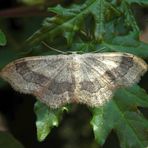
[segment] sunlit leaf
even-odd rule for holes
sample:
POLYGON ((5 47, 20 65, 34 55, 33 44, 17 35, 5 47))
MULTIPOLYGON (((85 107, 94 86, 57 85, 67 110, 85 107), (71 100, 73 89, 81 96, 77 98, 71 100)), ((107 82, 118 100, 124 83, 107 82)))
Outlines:
POLYGON ((50 109, 44 104, 38 101, 37 101, 34 108, 37 118, 36 122, 37 132, 37 137, 39 141, 43 141, 51 131, 51 130, 53 127, 57 127, 58 126, 60 121, 62 117, 63 111, 66 110, 67 112, 68 108, 64 107, 59 109, 50 109))

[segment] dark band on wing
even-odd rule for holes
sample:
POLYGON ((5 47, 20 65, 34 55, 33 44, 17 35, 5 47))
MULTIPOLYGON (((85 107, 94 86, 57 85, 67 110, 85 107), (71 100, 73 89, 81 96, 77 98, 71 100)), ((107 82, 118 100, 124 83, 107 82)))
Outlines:
POLYGON ((72 82, 67 82, 69 81, 65 82, 67 81, 61 82, 57 82, 56 79, 51 80, 51 83, 49 83, 48 90, 50 90, 53 94, 60 95, 58 94, 63 94, 64 92, 73 93, 76 87, 75 79, 72 75, 72 82))
POLYGON ((93 81, 95 82, 89 81, 82 81, 80 84, 81 87, 80 90, 84 90, 90 92, 90 93, 94 93, 98 92, 101 88, 101 86, 99 84, 98 80, 93 81))
POLYGON ((119 65, 116 70, 117 73, 117 71, 120 72, 121 76, 122 76, 128 73, 129 69, 133 66, 134 62, 133 64, 133 57, 130 57, 125 54, 124 54, 122 58, 121 56, 121 61, 119 65))
POLYGON ((21 76, 25 81, 37 84, 41 86, 45 86, 43 85, 46 84, 49 80, 49 78, 48 78, 43 75, 37 73, 33 71, 27 66, 27 62, 23 61, 22 62, 16 63, 15 64, 16 69, 17 73, 19 73, 21 76))

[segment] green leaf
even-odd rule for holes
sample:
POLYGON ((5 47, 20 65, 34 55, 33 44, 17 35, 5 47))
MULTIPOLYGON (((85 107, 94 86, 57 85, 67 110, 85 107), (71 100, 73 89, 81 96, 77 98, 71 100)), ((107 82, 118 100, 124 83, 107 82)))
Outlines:
POLYGON ((139 41, 138 37, 135 32, 131 32, 127 35, 123 36, 119 36, 115 37, 110 40, 109 40, 106 42, 102 43, 102 46, 106 47, 107 49, 108 47, 108 51, 126 52, 134 54, 141 57, 146 58, 148 57, 148 44, 147 44, 143 42, 139 41))
POLYGON ((64 8, 62 8, 59 4, 58 6, 54 8, 52 8, 48 9, 52 12, 57 13, 58 15, 54 17, 46 19, 46 22, 44 23, 42 28, 36 32, 30 37, 27 40, 27 44, 32 45, 38 43, 47 38, 49 39, 47 40, 52 40, 60 34, 64 36, 67 40, 68 44, 72 42, 72 39, 75 34, 75 32, 79 30, 81 25, 81 23, 84 18, 85 17, 83 17, 86 12, 80 11, 79 6, 75 7, 75 8, 71 13, 71 10, 64 8))
POLYGON ((95 38, 99 40, 102 39, 105 32, 105 25, 104 27, 105 23, 104 25, 105 17, 105 1, 103 0, 98 0, 96 4, 95 5, 97 6, 92 6, 94 7, 90 10, 92 10, 91 12, 93 13, 95 20, 96 24, 95 27, 95 31, 93 32, 95 32, 94 36, 95 34, 95 38), (95 12, 99 11, 98 12, 98 13, 95 12))
POLYGON ((124 15, 125 17, 125 23, 127 26, 132 28, 132 30, 139 33, 140 31, 139 27, 138 26, 132 11, 129 4, 124 1, 122 1, 120 9, 124 15))
POLYGON ((34 108, 37 118, 36 122, 37 132, 37 137, 39 141, 43 141, 47 136, 50 132, 53 127, 57 127, 58 126, 60 121, 62 117, 63 112, 64 110, 68 111, 68 108, 64 107, 63 107, 59 109, 53 109, 55 110, 50 109, 44 104, 38 101, 37 101, 34 108))
MULTIPOLYGON (((137 24, 133 13, 131 7, 132 1, 128 2, 125 0, 122 1, 117 4, 115 1, 108 2, 107 0, 87 0, 81 5, 73 5, 69 8, 64 8, 59 5, 47 10, 56 14, 54 17, 50 17, 45 20, 42 27, 36 32, 26 41, 26 45, 32 46, 37 44, 42 41, 46 41, 52 44, 56 43, 56 39, 60 37, 65 39, 67 43, 64 47, 69 47, 73 50, 85 52, 91 52, 103 49, 103 51, 111 51, 128 52, 146 58, 148 57, 148 45, 140 41, 139 40, 139 28, 137 24), (90 20, 87 18, 91 16, 90 20)), ((136 85, 130 88, 118 90, 115 94, 114 99, 107 103, 103 107, 91 109, 93 117, 91 123, 95 134, 95 138, 100 145, 103 145, 107 137, 111 130, 115 130, 119 138, 121 148, 129 148, 133 147, 138 148, 143 148, 148 146, 148 134, 146 133, 148 130, 148 121, 144 117, 138 108, 138 106, 143 107, 148 107, 148 96, 144 90, 136 85)), ((58 125, 62 114, 62 109, 55 110, 51 110, 46 106, 39 102, 35 106, 35 111, 37 116, 37 120, 36 124, 37 128, 37 133, 39 141, 43 141, 50 132, 53 127, 58 125)))
POLYGON ((48 11, 55 13, 58 15, 65 17, 72 17, 76 15, 76 13, 80 13, 81 12, 80 7, 79 5, 73 5, 69 8, 64 8, 60 5, 57 5, 57 6, 49 8, 48 7, 48 11))
POLYGON ((140 57, 147 58, 148 56, 148 50, 145 49, 148 48, 148 45, 144 43, 140 42, 139 41, 139 45, 137 47, 127 46, 129 45, 125 46, 124 46, 116 44, 113 44, 105 43, 101 45, 109 49, 107 50, 109 51, 124 52, 131 53, 136 55, 140 57))
POLYGON ((11 134, 7 132, 2 132, 1 130, 0 135, 0 147, 3 148, 24 148, 24 146, 14 138, 11 134))
POLYGON ((6 39, 5 35, 0 29, 0 46, 5 46, 7 42, 6 39))
POLYGON ((144 117, 138 108, 137 109, 138 106, 143 107, 148 107, 148 96, 144 90, 142 89, 137 85, 134 86, 130 88, 122 89, 121 89, 115 93, 114 99, 107 103, 103 106, 99 108, 97 108, 91 109, 93 116, 92 121, 91 119, 91 124, 93 128, 96 141, 101 145, 103 145, 109 133, 113 130, 116 132, 119 139, 121 148, 125 148, 129 147, 129 148, 133 147, 138 148, 143 148, 148 146, 148 132, 147 134, 148 128, 148 120, 144 118, 144 117))
POLYGON ((115 10, 113 11, 118 12, 112 5, 104 0, 87 0, 84 4, 80 5, 74 5, 70 8, 63 8, 63 7, 59 5, 53 8, 49 8, 48 10, 57 14, 57 15, 51 18, 46 19, 46 23, 43 24, 42 28, 35 32, 32 36, 27 39, 26 44, 32 46, 30 45, 36 44, 42 41, 47 39, 50 41, 51 41, 56 37, 60 35, 64 36, 66 38, 68 45, 71 44, 76 33, 79 32, 81 33, 86 20, 84 19, 87 17, 91 14, 93 15, 95 21, 94 22, 94 27, 95 25, 94 31, 93 33, 96 41, 101 42, 99 41, 104 39, 103 38, 105 31, 105 18, 109 16, 112 17, 112 15, 108 15, 110 12, 111 11, 115 10), (108 11, 105 10, 108 9, 108 11))
POLYGON ((144 6, 148 5, 148 1, 146 0, 126 0, 126 2, 130 4, 135 3, 139 4, 140 5, 146 5, 144 6))

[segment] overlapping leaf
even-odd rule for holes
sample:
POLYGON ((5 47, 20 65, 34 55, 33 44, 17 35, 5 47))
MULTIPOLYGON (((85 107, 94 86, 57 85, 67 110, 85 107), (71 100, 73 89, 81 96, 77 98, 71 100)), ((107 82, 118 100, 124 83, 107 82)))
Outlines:
POLYGON ((53 17, 47 19, 42 28, 36 32, 29 38, 28 37, 27 43, 28 45, 32 45, 38 43, 43 40, 48 38, 48 40, 53 40, 56 36, 61 35, 63 35, 67 40, 68 44, 71 44, 74 37, 75 33, 79 31, 80 33, 83 29, 82 30, 82 26, 85 22, 85 18, 90 14, 92 14, 94 18, 95 27, 94 32, 95 39, 98 40, 102 39, 105 32, 104 24, 105 20, 105 16, 108 15, 109 17, 109 12, 104 10, 113 10, 113 6, 111 4, 104 0, 87 0, 82 6, 78 5, 74 5, 73 7, 68 9, 64 8, 59 5, 53 8, 49 8, 49 11, 56 13, 57 15, 53 17))
MULTIPOLYGON (((94 51, 112 51, 129 52, 142 57, 147 58, 148 56, 148 45, 144 43, 139 41, 139 30, 132 12, 130 6, 132 3, 136 3, 146 5, 148 1, 142 0, 131 0, 129 1, 125 0, 121 1, 120 5, 116 5, 115 1, 111 1, 110 3, 106 0, 87 0, 84 4, 80 5, 74 5, 70 8, 64 8, 59 5, 53 8, 49 8, 49 12, 50 11, 56 14, 56 16, 46 19, 44 23, 43 27, 34 34, 27 40, 27 44, 32 46, 44 40, 54 41, 57 36, 63 36, 66 38, 68 47, 70 44, 72 50, 87 52, 94 51), (90 37, 84 26, 86 19, 90 14, 93 16, 93 21, 89 23, 94 23, 94 29, 90 37), (79 33, 84 36, 82 37, 77 35, 76 33, 79 33), (87 37, 85 41, 83 37, 84 37, 87 37)), ((118 136, 120 143, 121 148, 133 147, 138 148, 146 148, 148 145, 148 121, 143 115, 138 108, 138 106, 143 107, 148 107, 148 96, 144 90, 137 85, 136 85, 129 89, 125 88, 117 91, 113 100, 103 106, 99 108, 91 109, 93 117, 91 122, 97 142, 102 146, 111 130, 115 130, 118 136)), ((35 109, 37 116, 37 127, 38 139, 42 142, 49 133, 52 127, 57 126, 60 120, 62 113, 62 108, 56 111, 50 110, 44 105, 40 103, 37 103, 35 109)))
POLYGON ((100 145, 103 145, 108 135, 111 131, 112 130, 116 131, 117 134, 120 141, 120 144, 121 148, 131 147, 140 148, 146 148, 148 145, 148 120, 146 120, 142 114, 138 109, 137 106, 146 107, 148 107, 148 96, 144 90, 139 87, 139 86, 136 85, 129 89, 122 89, 118 91, 115 95, 114 99, 110 101, 110 102, 99 108, 91 109, 93 116, 91 123, 92 126, 94 131, 95 137, 97 141, 100 145))
MULTIPOLYGON (((56 15, 57 16, 47 18, 44 22, 42 27, 29 38, 28 39, 25 45, 26 46, 27 45, 31 46, 41 42, 41 41, 45 40, 51 42, 49 41, 54 41, 55 38, 60 36, 64 36, 66 38, 68 45, 72 45, 72 43, 77 42, 77 40, 81 38, 82 37, 77 35, 77 36, 75 40, 74 39, 76 35, 77 31, 78 32, 82 34, 87 38, 89 37, 87 31, 84 27, 86 22, 86 18, 91 14, 92 15, 94 20, 92 22, 88 22, 91 24, 94 23, 93 27, 94 29, 92 33, 91 31, 91 36, 88 40, 96 40, 96 42, 100 43, 101 41, 105 41, 109 39, 115 38, 117 34, 122 36, 122 34, 127 34, 127 32, 131 31, 139 33, 139 29, 136 22, 130 7, 130 3, 125 2, 127 1, 122 1, 120 5, 115 7, 115 3, 111 2, 110 3, 105 0, 87 0, 84 4, 80 5, 73 5, 72 7, 68 8, 63 8, 63 7, 59 5, 55 7, 51 8, 49 8, 49 11, 55 13, 56 15)), ((83 42, 85 41, 82 38, 83 42)), ((87 23, 87 27, 89 26, 87 23)))

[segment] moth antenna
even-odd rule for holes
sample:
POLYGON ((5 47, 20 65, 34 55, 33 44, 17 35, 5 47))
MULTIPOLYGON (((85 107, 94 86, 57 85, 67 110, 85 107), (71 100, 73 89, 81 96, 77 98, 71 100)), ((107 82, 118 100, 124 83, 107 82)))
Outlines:
POLYGON ((57 49, 50 46, 46 43, 43 41, 42 40, 42 44, 52 50, 63 54, 67 54, 68 53, 57 49))
POLYGON ((97 50, 91 52, 93 53, 97 53, 98 52, 105 51, 103 50, 107 47, 103 47, 97 50))

